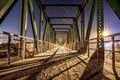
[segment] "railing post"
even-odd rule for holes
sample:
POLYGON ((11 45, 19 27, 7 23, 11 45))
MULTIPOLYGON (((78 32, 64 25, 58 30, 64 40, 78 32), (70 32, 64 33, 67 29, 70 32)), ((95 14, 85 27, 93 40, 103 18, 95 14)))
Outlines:
POLYGON ((26 47, 25 39, 26 38, 22 39, 22 58, 25 59, 26 52, 25 45, 26 47))
POLYGON ((11 39, 11 35, 9 33, 8 38, 8 48, 7 59, 7 63, 9 66, 10 62, 10 49, 11 39))
POLYGON ((112 36, 112 64, 114 68, 115 66, 115 50, 114 45, 115 47, 114 40, 114 36, 112 36))
POLYGON ((90 57, 89 48, 89 40, 87 41, 88 45, 88 59, 90 57))

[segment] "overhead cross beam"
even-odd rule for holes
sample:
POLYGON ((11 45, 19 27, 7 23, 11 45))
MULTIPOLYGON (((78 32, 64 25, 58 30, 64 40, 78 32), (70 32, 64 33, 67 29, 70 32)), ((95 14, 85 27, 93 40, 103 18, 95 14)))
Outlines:
POLYGON ((64 26, 68 25, 69 26, 73 24, 50 24, 54 26, 55 25, 66 25, 64 26))
POLYGON ((69 32, 60 31, 59 32, 55 32, 55 34, 67 34, 69 32))
POLYGON ((42 5, 47 7, 48 5, 48 7, 51 6, 61 6, 59 7, 64 6, 77 7, 81 5, 82 4, 44 4, 42 5))
POLYGON ((79 8, 79 10, 77 14, 76 15, 77 20, 81 14, 82 9, 84 9, 89 2, 91 0, 84 0, 81 6, 79 6, 78 10, 79 8))
POLYGON ((69 30, 71 28, 53 28, 56 29, 64 29, 62 30, 66 29, 69 30))
POLYGON ((51 19, 73 19, 75 17, 48 17, 51 19))

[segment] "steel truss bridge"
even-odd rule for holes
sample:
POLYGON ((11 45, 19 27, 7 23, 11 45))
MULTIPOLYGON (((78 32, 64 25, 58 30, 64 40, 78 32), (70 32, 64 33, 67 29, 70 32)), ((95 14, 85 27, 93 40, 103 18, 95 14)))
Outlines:
MULTIPOLYGON (((20 34, 15 34, 8 32, 0 30, 0 80, 15 80, 13 79, 20 80, 91 80, 89 79, 96 80, 120 80, 120 53, 119 44, 118 46, 116 45, 120 43, 120 38, 115 38, 120 36, 120 33, 112 34, 110 34, 106 36, 103 35, 104 29, 104 3, 103 5, 104 0, 84 0, 80 2, 82 3, 76 4, 47 4, 43 3, 39 0, 20 0, 21 4, 20 20, 20 34), (48 7, 70 7, 74 8, 77 7, 77 11, 76 15, 71 17, 63 16, 48 16, 46 9, 48 7), (59 34, 63 34, 67 35, 67 39, 66 44, 62 45, 56 44, 57 42, 56 35, 59 34), (97 37, 91 39, 90 36, 92 29, 92 27, 94 16, 96 17, 96 21, 97 37), (28 20, 28 16, 30 17, 30 21, 32 29, 33 37, 34 38, 26 37, 27 26, 28 20), (86 6, 92 2, 92 4, 90 8, 90 15, 89 13, 87 28, 85 28, 85 12, 86 6), (59 19, 59 20, 63 19, 67 20, 68 19, 72 20, 72 23, 68 24, 69 23, 52 23, 50 22, 54 19, 55 20, 59 19), (38 25, 36 25, 35 12, 34 5, 38 7, 38 9, 39 15, 37 15, 39 19, 38 25), (106 48, 105 45, 106 43, 110 43, 111 49, 106 48), (58 27, 56 26, 68 26, 66 27, 58 27), (78 23, 80 23, 81 27, 79 27, 78 23), (43 23, 44 21, 45 25, 43 27, 43 23), (43 34, 41 33, 42 31, 43 29, 43 34), (80 18, 80 22, 78 21, 80 18)), ((0 24, 4 23, 4 19, 6 19, 6 17, 10 12, 18 1, 19 0, 0 0, 0 24)), ((106 0, 109 5, 115 13, 118 18, 120 19, 120 1, 118 0, 106 0)))

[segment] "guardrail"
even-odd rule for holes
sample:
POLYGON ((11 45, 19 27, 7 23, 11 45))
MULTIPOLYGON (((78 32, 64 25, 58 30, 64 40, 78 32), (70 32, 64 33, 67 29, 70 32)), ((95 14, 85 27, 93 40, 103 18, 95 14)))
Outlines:
MULTIPOLYGON (((114 65, 116 63, 120 63, 120 33, 115 33, 117 34, 113 34, 105 36, 104 37, 104 48, 105 56, 104 54, 105 58, 106 59, 112 60, 111 61, 111 65, 113 60, 114 61, 115 61, 114 65)), ((96 49, 97 51, 97 38, 92 38, 94 39, 90 39, 82 42, 78 42, 71 44, 69 44, 66 46, 74 50, 79 50, 77 51, 81 54, 88 54, 88 58, 89 57, 93 54, 96 49)))
POLYGON ((35 54, 47 51, 48 50, 54 48, 59 46, 53 43, 48 42, 39 40, 37 40, 38 44, 38 52, 36 52, 36 48, 34 43, 34 39, 29 37, 26 37, 10 33, 4 31, 0 31, 0 61, 5 61, 7 58, 7 61, 6 61, 8 65, 9 65, 11 61, 15 61, 20 59, 31 58, 29 57, 34 57, 35 54), (21 44, 22 41, 22 46, 21 44))

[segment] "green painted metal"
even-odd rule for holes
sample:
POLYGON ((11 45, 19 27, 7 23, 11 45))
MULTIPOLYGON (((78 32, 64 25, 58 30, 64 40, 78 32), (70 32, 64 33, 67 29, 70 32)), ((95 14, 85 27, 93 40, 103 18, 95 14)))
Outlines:
POLYGON ((71 33, 70 29, 68 33, 69 37, 69 43, 71 43, 71 33))
POLYGON ((77 7, 81 5, 82 4, 43 4, 43 6, 49 6, 47 7, 54 6, 58 6, 56 7, 61 6, 59 7, 64 6, 77 7))
POLYGON ((53 28, 55 29, 59 29, 62 30, 60 29, 65 30, 63 29, 68 30, 71 28, 53 28))
POLYGON ((107 1, 113 10, 119 18, 120 20, 120 0, 107 0, 107 1))
POLYGON ((87 41, 90 37, 90 35, 92 26, 94 15, 96 7, 96 0, 92 0, 92 5, 89 18, 89 21, 87 26, 86 39, 87 41))
POLYGON ((55 31, 53 29, 53 43, 55 43, 55 31))
POLYGON ((85 34, 84 25, 84 8, 81 13, 81 41, 84 41, 84 32, 85 34))
MULTIPOLYGON (((21 0, 21 16, 20 29, 20 36, 26 36, 26 32, 28 19, 27 20, 28 16, 28 0, 21 0)), ((21 57, 22 55, 22 58, 25 52, 24 49, 24 41, 23 43, 24 39, 22 38, 20 38, 20 49, 19 56, 21 57)))
POLYGON ((51 19, 73 19, 75 17, 48 17, 51 19))
POLYGON ((53 34, 52 36, 53 32, 52 29, 53 31, 52 26, 50 23, 50 42, 53 42, 53 34))
POLYGON ((38 47, 37 36, 37 32, 36 23, 34 15, 34 11, 33 7, 32 0, 29 0, 29 4, 30 16, 32 27, 32 28, 34 39, 36 50, 38 53, 38 47))
POLYGON ((72 25, 70 25, 71 33, 71 40, 72 38, 71 43, 74 43, 75 39, 74 41, 75 37, 74 39, 74 30, 72 25))
POLYGON ((77 13, 75 18, 78 19, 81 14, 82 9, 86 9, 85 8, 89 2, 91 0, 84 0, 82 4, 83 5, 80 5, 78 9, 79 9, 78 13, 77 13))
POLYGON ((21 13, 21 21, 20 34, 21 36, 25 36, 26 34, 27 25, 28 19, 28 0, 22 0, 21 13))
POLYGON ((43 16, 42 9, 39 9, 39 30, 38 28, 39 32, 38 30, 39 35, 38 33, 39 40, 42 40, 41 34, 42 30, 41 31, 42 27, 42 21, 43 23, 42 18, 43 16))
POLYGON ((76 40, 77 41, 75 42, 80 41, 80 36, 79 32, 78 23, 76 18, 73 19, 75 32, 76 37, 75 35, 76 40))
POLYGON ((48 30, 46 35, 49 36, 47 38, 49 39, 46 41, 50 42, 50 33, 51 35, 50 28, 50 22, 48 25, 48 30))
POLYGON ((76 28, 75 21, 73 19, 73 26, 72 24, 73 28, 73 33, 74 43, 77 42, 77 32, 75 26, 76 28))
POLYGON ((72 24, 51 24, 54 25, 65 25, 66 27, 66 25, 70 26, 72 24))
POLYGON ((69 33, 67 33, 67 44, 69 44, 69 40, 70 36, 69 38, 69 33))
POLYGON ((2 22, 10 11, 16 3, 18 1, 16 0, 2 0, 2 2, 0 4, 0 23, 2 23, 2 22))
POLYGON ((48 21, 46 20, 44 31, 43 36, 42 40, 43 38, 43 41, 45 41, 47 29, 48 21))
POLYGON ((45 8, 42 4, 40 0, 35 0, 37 5, 38 5, 39 9, 41 9, 43 14, 46 20, 47 19, 48 21, 48 17, 45 11, 45 8))
POLYGON ((103 34, 104 30, 104 18, 103 5, 103 0, 98 0, 97 3, 97 39, 98 37, 97 41, 97 45, 98 55, 98 59, 100 60, 104 60, 104 38, 103 34))

